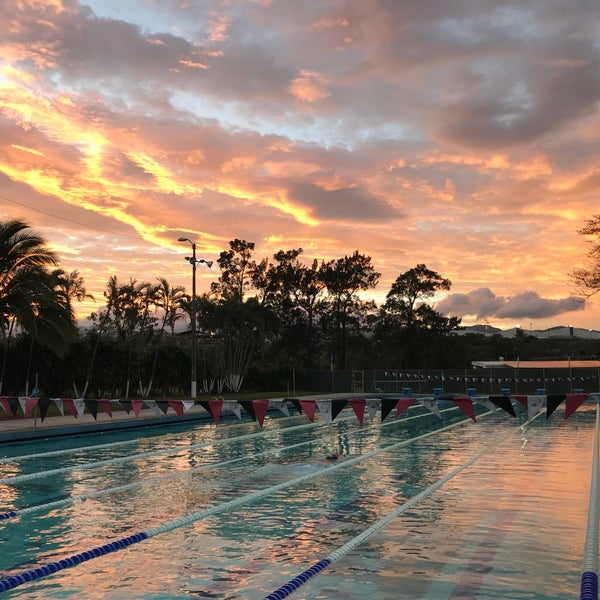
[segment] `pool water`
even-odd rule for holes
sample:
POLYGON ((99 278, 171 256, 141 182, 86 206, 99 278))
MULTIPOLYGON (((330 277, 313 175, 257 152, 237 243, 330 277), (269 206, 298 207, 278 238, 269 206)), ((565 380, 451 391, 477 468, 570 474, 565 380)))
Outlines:
POLYGON ((579 595, 589 497, 596 406, 584 405, 565 421, 560 407, 547 421, 543 414, 522 430, 524 410, 515 419, 501 411, 480 415, 475 424, 456 409, 444 410, 442 420, 432 415, 417 417, 418 410, 359 425, 351 411, 343 411, 332 424, 310 423, 305 416, 267 417, 261 430, 255 422, 185 424, 0 446, 0 511, 26 508, 27 514, 0 522, 0 577, 8 577, 142 531, 155 530, 167 522, 175 526, 131 546, 1 593, 5 598, 168 599, 198 598, 260 600, 363 532, 417 494, 482 452, 486 452, 476 461, 300 587, 291 597, 299 599, 496 599, 571 599, 579 595), (334 464, 323 459, 333 449, 346 455, 334 464), (184 525, 177 525, 179 518, 214 510, 184 525), (291 480, 301 480, 290 488, 280 485, 291 480), (13 486, 5 480, 16 475, 13 486))

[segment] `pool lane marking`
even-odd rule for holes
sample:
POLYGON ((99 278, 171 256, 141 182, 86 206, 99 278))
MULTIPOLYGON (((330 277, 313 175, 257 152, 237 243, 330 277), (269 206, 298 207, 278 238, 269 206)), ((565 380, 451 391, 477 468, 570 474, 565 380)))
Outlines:
MULTIPOLYGON (((460 473, 514 435, 515 430, 511 430, 507 435, 502 437, 460 466, 403 504, 326 557, 320 560, 291 580, 263 598, 263 600, 282 600, 293 593, 308 581, 355 548, 381 529, 392 520, 422 500, 431 495, 445 483, 460 473)), ((521 431, 532 421, 542 413, 537 413, 534 417, 518 428, 521 431)))
MULTIPOLYGON (((67 448, 59 450, 45 452, 41 452, 24 455, 8 456, 0 457, 0 464, 39 458, 55 457, 67 454, 80 453, 93 451, 137 443, 143 440, 148 441, 163 437, 160 435, 144 438, 133 438, 133 439, 86 446, 77 446, 73 448, 67 448)), ((297 419, 299 415, 288 417, 281 417, 277 420, 297 419)), ((281 428, 276 430, 267 430, 268 432, 281 431, 287 428, 281 428)), ((306 423, 300 426, 291 426, 290 429, 297 427, 305 427, 306 423)), ((231 426, 226 430, 231 431, 231 426)), ((181 437, 182 441, 185 441, 185 438, 181 437)))
MULTIPOLYGON (((68 473, 79 470, 90 470, 100 466, 120 464, 154 456, 173 454, 209 446, 217 446, 229 443, 243 441, 261 436, 267 436, 274 433, 279 434, 286 432, 312 428, 318 429, 326 427, 332 424, 323 422, 312 423, 278 429, 257 432, 240 436, 235 436, 184 446, 172 447, 154 451, 129 455, 54 469, 19 475, 0 479, 0 484, 11 485, 36 479, 50 477, 54 475, 68 473)), ((429 413, 412 417, 402 418, 384 423, 375 423, 381 426, 399 423, 429 415, 429 413)), ((355 421, 355 417, 339 417, 335 422, 336 426, 340 422, 355 421)), ((456 406, 445 410, 457 410, 456 406)))
MULTIPOLYGON (((139 459, 162 455, 175 454, 205 447, 219 445, 251 439, 260 436, 266 436, 269 434, 315 427, 323 427, 329 424, 322 423, 310 423, 277 430, 262 431, 245 435, 225 438, 183 446, 172 447, 154 451, 128 455, 113 458, 54 469, 19 475, 0 479, 0 485, 4 484, 11 485, 36 479, 50 477, 54 475, 67 473, 79 470, 89 470, 101 466, 131 462, 139 459)), ((338 419, 339 422, 355 420, 354 416, 338 419)))
MULTIPOLYGON (((157 477, 148 478, 114 487, 90 492, 86 494, 61 498, 27 507, 16 508, 0 513, 0 522, 44 510, 70 506, 79 501, 83 502, 89 499, 122 492, 142 486, 146 484, 197 473, 218 468, 248 459, 248 454, 229 460, 203 465, 198 467, 165 474, 157 477)), ((251 455, 252 458, 282 452, 318 442, 320 440, 311 440, 304 442, 251 455)), ((405 422, 410 420, 417 419, 421 416, 428 416, 424 414, 384 423, 378 423, 356 430, 357 433, 367 432, 372 429, 405 422)), ((223 438, 231 441, 241 440, 243 436, 236 438, 223 438)), ((441 412, 457 410, 453 406, 441 412)), ((295 428, 287 428, 279 431, 288 431, 295 428)), ((341 421, 354 419, 350 417, 341 421)), ((259 434, 248 434, 254 436, 259 434)), ((299 427, 306 427, 305 424, 299 427)))
POLYGON ((277 492, 297 485, 314 478, 349 467, 380 454, 409 444, 415 441, 420 440, 471 422, 468 417, 455 423, 426 433, 419 436, 391 444, 357 457, 345 459, 335 464, 317 471, 244 496, 170 521, 158 526, 114 541, 68 557, 0 580, 0 592, 7 591, 31 581, 37 580, 67 568, 73 567, 81 563, 127 547, 131 545, 190 524, 203 518, 215 515, 219 515, 228 510, 236 508, 277 492))
POLYGON ((600 467, 599 452, 600 405, 596 405, 596 414, 593 455, 591 480, 588 509, 588 518, 584 548, 583 571, 581 577, 580 600, 598 600, 598 554, 599 532, 599 497, 600 493, 599 484, 600 479, 599 472, 600 467))

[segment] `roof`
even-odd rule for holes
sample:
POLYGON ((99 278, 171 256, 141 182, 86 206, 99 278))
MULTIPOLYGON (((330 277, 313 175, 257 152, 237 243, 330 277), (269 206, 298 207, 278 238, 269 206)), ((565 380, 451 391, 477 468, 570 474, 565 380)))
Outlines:
POLYGON ((531 361, 519 360, 517 361, 472 361, 473 367, 492 368, 502 368, 506 367, 516 369, 524 369, 528 368, 545 369, 586 368, 600 368, 600 360, 539 360, 531 361))

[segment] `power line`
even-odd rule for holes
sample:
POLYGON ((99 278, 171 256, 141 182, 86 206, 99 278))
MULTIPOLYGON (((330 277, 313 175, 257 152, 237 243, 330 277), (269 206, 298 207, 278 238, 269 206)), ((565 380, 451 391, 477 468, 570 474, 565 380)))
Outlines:
POLYGON ((0 199, 5 201, 25 208, 56 219, 86 228, 87 228, 106 233, 119 237, 123 237, 136 240, 148 241, 139 236, 133 236, 121 233, 117 233, 113 231, 103 228, 83 223, 59 216, 43 210, 29 206, 23 203, 7 198, 0 194, 0 199))

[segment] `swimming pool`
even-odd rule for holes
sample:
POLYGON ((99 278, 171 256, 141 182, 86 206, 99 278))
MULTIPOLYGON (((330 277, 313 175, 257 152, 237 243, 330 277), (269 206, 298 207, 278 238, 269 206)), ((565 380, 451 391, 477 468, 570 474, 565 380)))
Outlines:
POLYGON ((443 421, 432 415, 412 418, 419 410, 361 425, 346 410, 331 424, 308 422, 305 416, 267 418, 261 431, 255 422, 183 425, 9 445, 0 447, 0 510, 22 509, 23 515, 0 522, 0 571, 3 578, 81 553, 138 532, 157 532, 150 538, 0 594, 6 598, 169 599, 184 598, 261 599, 346 544, 419 493, 457 469, 456 475, 356 546, 292 594, 293 598, 445 599, 498 598, 563 599, 575 597, 579 589, 587 515, 594 426, 594 407, 584 405, 565 422, 559 408, 548 421, 541 415, 523 431, 524 410, 517 420, 499 411, 467 421, 458 409, 445 409, 443 421), (331 450, 343 451, 345 458, 333 464, 322 459, 331 450), (468 461, 481 454, 480 458, 463 469, 468 461))

